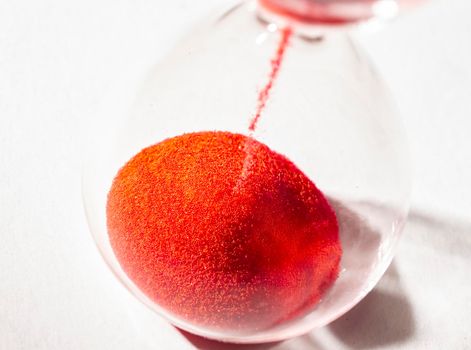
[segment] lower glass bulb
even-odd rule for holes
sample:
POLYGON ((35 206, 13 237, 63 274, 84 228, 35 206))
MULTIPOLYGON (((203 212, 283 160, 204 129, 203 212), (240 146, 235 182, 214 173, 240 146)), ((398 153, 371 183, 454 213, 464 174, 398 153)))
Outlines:
POLYGON ((390 263, 407 214, 410 182, 406 143, 401 124, 387 90, 363 52, 344 32, 329 31, 328 35, 310 34, 289 21, 269 22, 255 2, 243 2, 197 29, 150 73, 136 97, 123 132, 117 131, 114 140, 94 155, 84 172, 84 200, 91 231, 104 258, 125 286, 144 303, 178 327, 201 336, 224 341, 247 343, 274 341, 302 334, 333 321, 358 303, 376 284, 390 263))

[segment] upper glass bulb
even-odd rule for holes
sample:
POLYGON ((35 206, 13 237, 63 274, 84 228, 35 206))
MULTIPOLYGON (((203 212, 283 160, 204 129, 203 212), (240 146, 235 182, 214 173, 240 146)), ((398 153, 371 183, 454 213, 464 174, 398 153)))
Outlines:
POLYGON ((368 20, 372 18, 391 18, 397 14, 399 8, 399 4, 405 1, 393 0, 292 0, 288 1, 284 0, 259 0, 262 7, 268 11, 303 22, 330 25, 334 25, 345 24, 368 20))
MULTIPOLYGON (((102 144, 85 169, 83 191, 88 221, 97 244, 106 261, 125 286, 144 303, 178 327, 202 336, 224 341, 246 343, 275 341, 295 336, 325 325, 347 312, 374 287, 390 263, 407 214, 410 183, 407 147, 401 124, 387 89, 362 51, 344 31, 310 34, 286 17, 278 21, 280 0, 261 0, 263 7, 252 1, 242 3, 197 28, 162 62, 150 73, 138 92, 123 129, 117 130, 112 141, 102 144), (266 16, 267 10, 276 12, 275 17, 266 16)), ((292 1, 291 13, 305 7, 309 16, 319 12, 319 4, 326 11, 332 1, 292 1)), ((335 1, 339 4, 361 5, 372 1, 335 1)), ((329 18, 338 18, 340 12, 329 12, 329 18)))

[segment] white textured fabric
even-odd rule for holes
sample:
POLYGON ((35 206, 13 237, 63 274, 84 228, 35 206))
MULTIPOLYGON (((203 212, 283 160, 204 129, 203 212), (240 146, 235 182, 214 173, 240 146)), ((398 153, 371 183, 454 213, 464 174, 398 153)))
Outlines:
MULTIPOLYGON (((242 347, 218 344, 180 333, 164 321, 156 317, 130 295, 114 278, 101 259, 88 232, 82 208, 80 190, 80 167, 93 132, 114 121, 112 111, 117 111, 147 71, 191 25, 213 7, 227 1, 95 0, 0 0, 0 349, 10 350, 29 349, 59 350, 90 349, 238 349, 242 347)), ((470 2, 466 0, 436 0, 397 21, 380 32, 360 38, 390 85, 402 110, 410 137, 416 171, 411 217, 394 263, 376 289, 352 311, 328 327, 280 344, 248 346, 242 349, 447 349, 470 349, 469 320, 471 313, 471 284, 468 272, 471 268, 471 85, 470 2)))

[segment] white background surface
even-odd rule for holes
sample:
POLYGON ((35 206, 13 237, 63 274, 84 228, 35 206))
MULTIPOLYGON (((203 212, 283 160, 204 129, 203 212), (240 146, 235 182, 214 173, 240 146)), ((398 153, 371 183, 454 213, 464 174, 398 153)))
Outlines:
POLYGON ((411 216, 394 263, 377 288, 352 311, 328 327, 280 344, 241 347, 223 345, 184 335, 146 309, 117 282, 102 261, 87 229, 81 202, 80 178, 81 164, 92 134, 114 120, 110 111, 118 110, 123 97, 135 88, 150 67, 168 51, 178 38, 211 9, 229 1, 93 0, 0 0, 0 350, 27 349, 256 349, 470 349, 471 283, 468 271, 471 267, 471 77, 471 3, 467 0, 437 0, 401 18, 380 32, 361 39, 390 85, 402 111, 409 134, 416 175, 411 216))

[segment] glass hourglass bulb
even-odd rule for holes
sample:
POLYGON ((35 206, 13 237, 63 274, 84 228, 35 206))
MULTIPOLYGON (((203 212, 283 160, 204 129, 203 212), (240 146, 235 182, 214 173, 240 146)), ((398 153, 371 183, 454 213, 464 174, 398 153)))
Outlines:
POLYGON ((294 20, 311 24, 314 23, 328 25, 334 25, 355 23, 372 19, 386 19, 394 17, 400 10, 413 6, 423 0, 292 0, 288 1, 280 0, 259 0, 263 10, 267 10, 266 15, 271 16, 276 15, 287 16, 294 20))
MULTIPOLYGON (((274 341, 296 336, 325 325, 347 312, 374 287, 390 263, 407 214, 410 179, 406 143, 401 124, 387 89, 365 55, 344 31, 309 30, 269 7, 286 2, 260 0, 261 4, 254 2, 243 2, 194 30, 173 52, 150 73, 137 94, 124 128, 95 154, 84 171, 83 195, 89 224, 100 251, 117 277, 139 300, 178 327, 198 335, 227 342, 250 343, 274 341)), ((311 2, 299 0, 291 3, 299 5, 311 2)))

